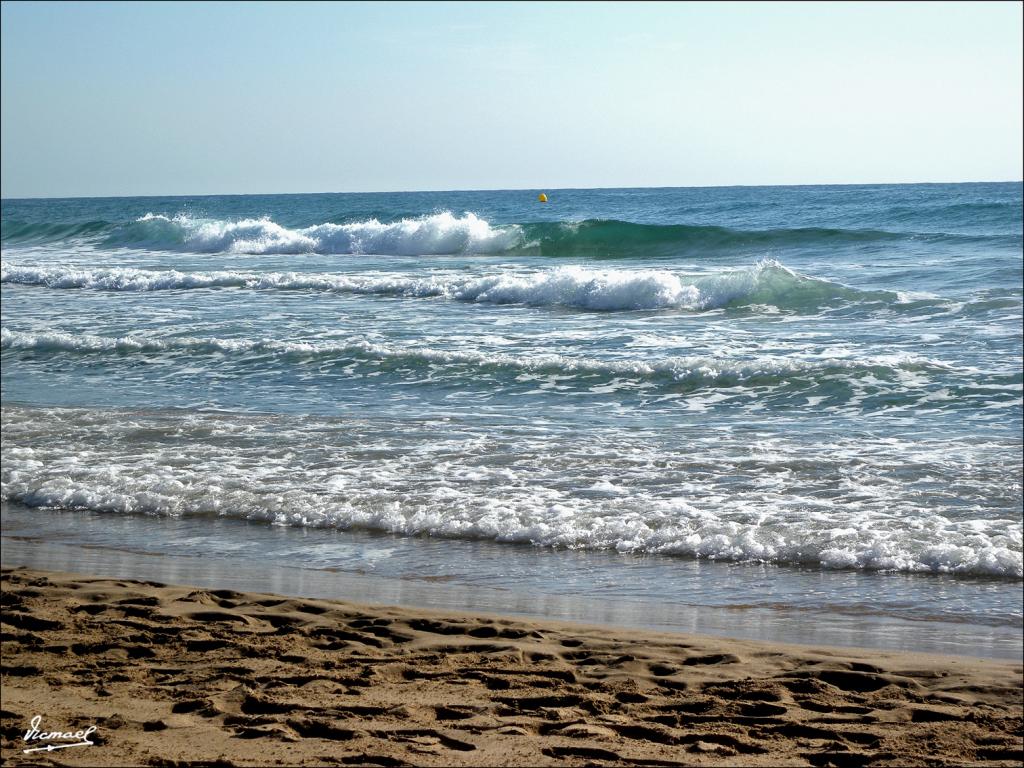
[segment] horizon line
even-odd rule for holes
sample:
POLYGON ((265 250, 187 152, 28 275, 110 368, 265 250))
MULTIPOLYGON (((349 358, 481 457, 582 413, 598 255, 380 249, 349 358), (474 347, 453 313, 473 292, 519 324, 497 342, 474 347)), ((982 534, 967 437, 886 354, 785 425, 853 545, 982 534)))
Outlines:
POLYGON ((707 189, 755 188, 894 186, 944 186, 966 184, 1024 184, 1024 179, 994 181, 990 180, 969 181, 927 182, 808 183, 800 184, 733 184, 677 186, 671 185, 605 187, 520 187, 464 189, 341 191, 295 192, 197 193, 122 195, 86 195, 70 196, 50 195, 26 197, 0 197, 0 202, 43 200, 77 200, 100 199, 232 197, 327 195, 429 194, 479 192, 574 191, 622 190, 707 189))

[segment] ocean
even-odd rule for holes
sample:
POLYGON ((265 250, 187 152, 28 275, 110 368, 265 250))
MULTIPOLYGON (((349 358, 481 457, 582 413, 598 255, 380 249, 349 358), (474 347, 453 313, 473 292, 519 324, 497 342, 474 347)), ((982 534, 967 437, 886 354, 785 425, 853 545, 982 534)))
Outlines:
POLYGON ((175 557, 184 577, 218 563, 222 572, 340 574, 356 579, 354 599, 386 596, 430 605, 481 594, 483 607, 538 614, 591 605, 585 616, 664 627, 1020 657, 1022 629, 1022 184, 982 184, 562 190, 11 200, 2 201, 2 487, 5 564, 74 564, 98 550, 96 566, 175 557), (372 581, 416 586, 412 592, 372 592, 372 581))

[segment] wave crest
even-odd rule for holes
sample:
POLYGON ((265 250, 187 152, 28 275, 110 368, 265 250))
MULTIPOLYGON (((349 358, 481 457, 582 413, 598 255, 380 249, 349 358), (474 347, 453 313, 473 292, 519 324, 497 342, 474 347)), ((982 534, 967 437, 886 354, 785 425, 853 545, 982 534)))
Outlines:
POLYGON ((373 218, 349 222, 325 222, 297 228, 285 227, 268 217, 231 220, 195 217, 184 213, 172 216, 151 212, 131 222, 42 222, 2 221, 3 242, 41 243, 86 240, 108 248, 128 247, 203 253, 276 254, 338 254, 423 255, 519 253, 555 257, 619 258, 714 254, 722 252, 820 248, 894 241, 986 243, 1020 248, 1021 235, 976 235, 934 232, 920 233, 866 229, 808 227, 750 230, 709 225, 637 223, 617 220, 592 219, 573 221, 492 224, 470 211, 458 216, 448 211, 393 220, 373 218))
POLYGON ((298 254, 303 253, 350 254, 435 255, 466 253, 493 253, 509 250, 521 241, 521 233, 517 227, 496 228, 470 212, 458 217, 449 212, 385 223, 375 219, 347 224, 325 223, 303 228, 289 229, 266 218, 235 221, 193 218, 184 214, 173 217, 150 213, 112 233, 104 245, 179 249, 198 252, 226 252, 250 254, 298 254))
POLYGON ((764 260, 752 267, 703 276, 687 276, 664 270, 606 269, 572 266, 528 272, 506 271, 494 274, 473 276, 450 272, 421 277, 230 271, 187 273, 171 270, 146 270, 130 268, 85 269, 0 264, 0 282, 58 289, 79 288, 114 291, 147 291, 216 288, 237 288, 257 290, 304 290, 418 298, 441 298, 470 302, 568 307, 585 310, 608 311, 674 309, 705 310, 744 305, 763 305, 792 310, 813 309, 839 301, 881 302, 891 306, 899 301, 898 293, 856 290, 825 280, 798 274, 775 260, 764 260))

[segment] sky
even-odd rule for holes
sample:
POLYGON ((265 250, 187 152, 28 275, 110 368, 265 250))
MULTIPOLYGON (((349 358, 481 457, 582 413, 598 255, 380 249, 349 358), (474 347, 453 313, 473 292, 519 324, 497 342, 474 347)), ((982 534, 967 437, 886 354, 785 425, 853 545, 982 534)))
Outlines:
POLYGON ((36 197, 487 189, 1001 181, 1022 179, 1022 3, 974 3, 700 3, 461 3, 45 3, 9 1, 0 4, 0 197, 36 197))

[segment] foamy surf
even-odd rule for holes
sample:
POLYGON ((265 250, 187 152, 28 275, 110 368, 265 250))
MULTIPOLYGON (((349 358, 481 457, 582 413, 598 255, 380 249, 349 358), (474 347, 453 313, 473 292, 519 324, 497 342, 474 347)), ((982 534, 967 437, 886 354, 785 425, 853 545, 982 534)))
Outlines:
MULTIPOLYGON (((455 388, 460 397, 534 397, 547 390, 612 401, 625 396, 678 404, 690 410, 724 412, 730 406, 800 410, 826 402, 833 413, 864 414, 882 410, 927 411, 968 409, 981 400, 989 408, 1009 409, 1022 390, 1021 375, 1006 371, 991 374, 908 353, 866 355, 857 350, 817 351, 802 355, 744 354, 708 356, 649 354, 642 339, 630 354, 601 357, 555 351, 516 353, 461 344, 422 345, 358 338, 284 341, 272 339, 164 336, 145 334, 111 337, 80 333, 13 331, 5 327, 0 332, 0 345, 7 360, 30 368, 51 368, 56 357, 91 370, 101 367, 113 375, 135 378, 141 364, 155 376, 159 368, 174 376, 173 370, 185 368, 176 378, 176 386, 192 387, 205 381, 213 370, 220 377, 254 377, 257 381, 298 380, 309 403, 342 381, 353 396, 360 390, 369 398, 382 387, 409 384, 455 388)), ((253 381, 252 396, 269 396, 253 381)))
POLYGON ((428 277, 379 274, 366 275, 281 272, 218 271, 185 273, 173 270, 146 270, 131 268, 86 269, 28 266, 4 263, 0 267, 0 282, 58 289, 83 289, 138 292, 222 288, 332 292, 414 298, 440 298, 468 302, 554 306, 599 311, 655 310, 662 309, 707 310, 736 305, 762 304, 782 309, 810 309, 842 301, 894 305, 901 302, 899 293, 883 291, 859 291, 826 280, 798 274, 775 260, 764 260, 749 268, 725 270, 707 275, 690 275, 659 269, 597 269, 578 265, 533 271, 511 270, 468 276, 456 270, 438 271, 428 277))
POLYGON ((132 336, 116 337, 56 332, 22 332, 1 328, 0 349, 46 352, 140 354, 180 353, 184 355, 223 354, 244 356, 249 354, 270 355, 285 360, 289 358, 327 360, 334 358, 372 361, 399 361, 410 365, 447 366, 467 366, 484 369, 506 369, 512 372, 599 375, 607 377, 626 377, 641 381, 689 382, 695 385, 736 386, 749 379, 760 384, 779 383, 787 379, 834 375, 844 372, 852 377, 870 372, 873 376, 898 377, 900 371, 923 373, 947 373, 955 370, 942 361, 903 354, 864 357, 835 355, 795 359, 767 355, 753 360, 732 360, 720 357, 667 357, 655 360, 635 359, 601 359, 551 353, 521 355, 387 344, 356 339, 346 342, 320 341, 281 341, 270 339, 132 336))
POLYGON ((150 213, 112 233, 106 240, 107 245, 179 249, 204 253, 224 252, 246 254, 364 254, 433 255, 467 253, 496 253, 510 249, 521 242, 522 234, 518 227, 494 227, 470 212, 457 216, 448 211, 436 214, 386 223, 374 219, 346 224, 324 223, 302 228, 288 228, 266 218, 231 221, 193 217, 182 213, 173 217, 150 213))
POLYGON ((954 456, 943 446, 926 448, 902 441, 865 450, 854 437, 831 440, 831 457, 808 466, 805 446, 782 440, 746 445, 742 437, 724 441, 712 435, 694 442, 692 456, 677 455, 667 461, 659 446, 639 436, 603 435, 594 446, 605 458, 598 466, 569 438, 551 433, 540 444, 532 433, 478 434, 470 450, 462 439, 467 425, 419 425, 410 442, 394 440, 394 433, 377 422, 318 423, 313 433, 302 420, 119 412, 5 408, 2 415, 5 449, 0 499, 32 506, 165 516, 215 515, 291 526, 373 530, 391 533, 526 543, 542 547, 648 553, 738 562, 770 562, 885 571, 945 573, 1022 578, 1022 523, 1005 515, 980 521, 961 506, 942 506, 942 495, 931 490, 929 477, 944 473, 985 485, 999 482, 986 448, 958 442, 954 456), (895 460, 915 467, 911 476, 893 479, 889 468, 895 460), (288 445, 288 451, 269 455, 261 447, 273 441, 288 445), (371 470, 357 458, 367 450, 376 457, 371 470), (855 472, 843 456, 859 456, 855 472))

